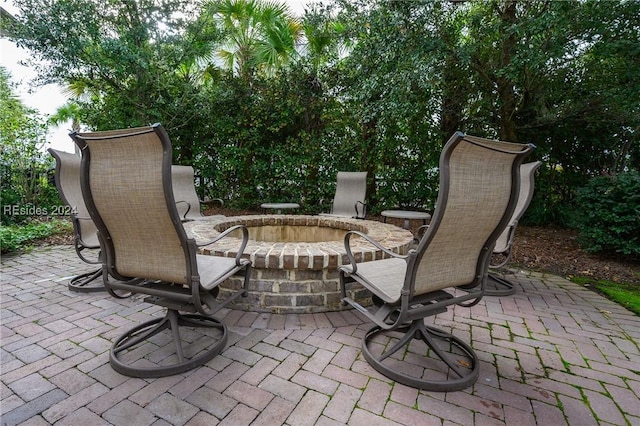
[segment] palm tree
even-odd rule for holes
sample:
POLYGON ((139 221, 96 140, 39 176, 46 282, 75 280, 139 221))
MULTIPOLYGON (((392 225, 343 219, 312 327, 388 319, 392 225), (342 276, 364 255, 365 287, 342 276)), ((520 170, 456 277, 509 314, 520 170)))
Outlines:
POLYGON ((54 114, 50 116, 48 120, 50 124, 55 125, 59 125, 70 121, 72 122, 71 127, 71 131, 80 131, 80 122, 79 118, 81 115, 81 108, 76 102, 70 101, 63 105, 58 108, 54 114))
POLYGON ((274 1, 246 0, 218 0, 208 4, 205 8, 215 22, 219 23, 226 35, 226 42, 215 51, 223 67, 244 79, 248 79, 256 72, 262 72, 269 76, 277 69, 291 60, 296 54, 295 47, 302 33, 302 25, 294 19, 285 3, 274 1))
POLYGON ((343 23, 336 19, 332 18, 333 12, 331 8, 327 8, 323 5, 313 4, 310 9, 306 11, 302 28, 304 36, 300 44, 300 55, 308 58, 314 70, 317 71, 321 65, 334 62, 347 55, 351 45, 347 37, 345 37, 346 27, 343 23))

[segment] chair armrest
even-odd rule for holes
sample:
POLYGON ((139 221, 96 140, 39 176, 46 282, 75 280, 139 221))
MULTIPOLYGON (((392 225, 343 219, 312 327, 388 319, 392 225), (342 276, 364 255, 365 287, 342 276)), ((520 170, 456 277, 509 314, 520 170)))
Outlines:
POLYGON ((427 225, 423 225, 418 228, 416 233, 416 237, 418 241, 420 241, 428 229, 430 225, 428 223, 427 225))
POLYGON ((357 201, 355 205, 356 214, 356 218, 360 219, 364 219, 366 216, 367 204, 363 202, 359 201, 357 201), (361 216, 358 207, 360 204, 362 207, 362 214, 361 216))
POLYGON ((241 230, 243 235, 241 244, 235 259, 238 266, 241 266, 241 260, 245 249, 248 243, 249 237, 248 230, 245 225, 236 225, 229 228, 223 232, 219 234, 216 238, 205 242, 196 242, 196 246, 200 247, 212 244, 228 236, 233 232, 239 229, 241 230))
POLYGON ((378 242, 367 235, 359 231, 348 231, 345 236, 344 240, 345 248, 348 257, 351 264, 351 270, 348 274, 355 274, 357 271, 357 262, 353 253, 350 246, 351 242, 350 243, 351 237, 355 235, 362 238, 370 244, 392 257, 406 259, 408 256, 396 253, 383 246, 378 242))
POLYGON ((215 203, 219 203, 220 205, 220 207, 224 207, 224 201, 220 198, 210 198, 204 197, 206 198, 200 201, 200 202, 205 205, 212 205, 215 203))
POLYGON ((86 239, 83 236, 81 223, 87 223, 81 221, 88 221, 93 224, 93 220, 89 217, 74 215, 73 214, 71 218, 74 230, 74 244, 78 253, 79 257, 83 260, 88 263, 101 263, 98 261, 91 261, 87 259, 80 255, 79 250, 88 249, 100 249, 100 243, 93 244, 87 243, 86 239))
POLYGON ((179 200, 175 202, 176 206, 179 204, 183 203, 187 205, 187 209, 184 214, 181 218, 182 221, 186 220, 186 217, 189 212, 191 208, 191 204, 189 202, 181 200, 179 200))

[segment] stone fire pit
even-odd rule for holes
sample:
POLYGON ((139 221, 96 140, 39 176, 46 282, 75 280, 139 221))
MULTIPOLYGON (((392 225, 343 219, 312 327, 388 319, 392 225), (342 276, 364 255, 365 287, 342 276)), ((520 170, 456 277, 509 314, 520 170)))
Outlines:
MULTIPOLYGON (((251 215, 234 217, 212 216, 183 224, 187 232, 199 242, 211 239, 230 227, 240 224, 247 226, 251 238, 244 254, 254 263, 249 289, 249 296, 235 304, 234 308, 250 311, 278 313, 306 313, 330 311, 344 309, 340 303, 339 276, 337 268, 348 262, 344 245, 344 236, 348 230, 356 230, 367 234, 394 252, 406 254, 413 240, 411 232, 398 227, 380 222, 322 216, 292 215, 251 215)), ((202 253, 234 257, 240 245, 240 238, 226 238, 221 242, 200 248, 202 253)), ((366 261, 383 258, 383 253, 361 239, 352 239, 352 249, 357 258, 366 261)), ((348 291, 351 297, 367 304, 368 293, 358 286, 348 291)), ((221 286, 221 293, 240 286, 241 280, 233 277, 221 286)))

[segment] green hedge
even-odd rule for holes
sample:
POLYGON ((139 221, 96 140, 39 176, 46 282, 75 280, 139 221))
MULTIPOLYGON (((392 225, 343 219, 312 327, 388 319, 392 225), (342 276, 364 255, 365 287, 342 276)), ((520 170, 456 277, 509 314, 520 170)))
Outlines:
POLYGON ((580 242, 588 252, 605 252, 618 253, 626 255, 640 255, 640 173, 632 171, 612 176, 602 176, 591 179, 588 184, 579 190, 576 198, 576 202, 579 209, 578 222, 580 242))

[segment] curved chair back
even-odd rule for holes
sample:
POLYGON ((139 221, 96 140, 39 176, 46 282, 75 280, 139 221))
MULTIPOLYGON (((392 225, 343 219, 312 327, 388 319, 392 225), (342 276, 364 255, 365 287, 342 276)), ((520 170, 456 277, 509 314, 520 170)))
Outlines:
POLYGON ((532 146, 487 139, 456 133, 444 147, 440 160, 440 188, 436 207, 429 227, 416 250, 415 263, 409 266, 406 277, 411 281, 409 298, 449 287, 464 286, 475 287, 483 283, 486 277, 490 258, 496 239, 509 220, 515 207, 519 189, 519 169, 524 157, 531 151, 532 146))
POLYGON ((145 301, 167 308, 164 318, 156 318, 136 326, 115 340, 109 355, 111 366, 122 374, 138 377, 161 377, 185 372, 209 361, 223 350, 228 339, 227 325, 211 316, 240 296, 246 296, 251 265, 250 260, 241 258, 248 239, 248 229, 239 225, 228 229, 204 245, 213 243, 242 228, 242 241, 235 257, 197 255, 195 241, 187 236, 177 210, 172 183, 172 149, 169 137, 160 124, 146 127, 90 133, 72 133, 71 136, 83 153, 81 165, 81 186, 88 210, 96 224, 103 249, 103 275, 105 286, 114 297, 124 297, 118 290, 131 294, 146 294, 145 301), (230 291, 223 301, 216 300, 223 282, 235 275, 243 276, 243 286, 230 291), (194 333, 204 328, 209 330, 199 338, 193 338, 194 333), (155 346, 163 353, 159 358, 149 348, 155 346), (158 340, 153 337, 160 333, 166 335, 158 340), (190 330, 181 335, 180 327, 190 330), (158 341, 166 343, 158 348, 158 341), (118 280, 109 280, 109 274, 118 280), (183 340, 182 335, 190 337, 183 340))
POLYGON ((56 161, 55 182, 60 196, 65 205, 71 209, 71 213, 74 229, 75 239, 80 245, 89 248, 99 248, 99 244, 96 225, 91 219, 83 199, 80 182, 80 171, 81 157, 73 153, 69 153, 49 148, 48 152, 53 156, 56 161))
POLYGON ((510 221, 508 225, 498 238, 494 249, 494 253, 504 253, 510 250, 512 245, 513 237, 517 224, 527 209, 532 199, 535 185, 535 173, 542 163, 539 161, 522 164, 520 168, 520 190, 517 204, 510 221))
POLYGON ((416 248, 404 256, 387 250, 385 258, 358 263, 351 247, 352 237, 357 236, 353 246, 361 249, 361 239, 377 247, 381 246, 365 234, 350 230, 345 237, 345 246, 350 263, 340 267, 342 300, 356 308, 375 324, 363 337, 362 347, 364 358, 378 371, 384 375, 406 385, 434 391, 450 391, 463 389, 475 383, 479 375, 479 360, 473 348, 458 336, 425 323, 424 318, 444 312, 452 305, 471 306, 479 302, 485 293, 490 257, 497 238, 511 218, 518 198, 520 165, 533 146, 498 141, 470 136, 457 132, 449 139, 440 156, 440 185, 437 203, 430 225, 416 248), (372 292, 372 307, 366 308, 347 296, 348 286, 353 280, 372 292))
POLYGON ((337 176, 336 191, 332 203, 332 207, 330 215, 337 216, 342 216, 352 218, 364 218, 366 214, 366 184, 367 172, 338 172, 337 176))
POLYGON ((118 280, 137 277, 190 285, 192 277, 197 278, 197 268, 195 260, 195 243, 189 240, 182 226, 173 195, 171 176, 171 144, 168 136, 160 124, 152 126, 112 131, 70 134, 83 153, 81 183, 87 207, 98 228, 105 253, 107 271, 118 280))
MULTIPOLYGON (((100 264, 100 245, 97 232, 97 228, 88 211, 83 198, 80 183, 80 171, 81 159, 79 155, 65 152, 49 148, 48 151, 56 161, 55 180, 59 195, 65 205, 69 207, 74 231, 74 248, 79 258, 89 264, 100 264), (85 249, 89 250, 97 256, 86 256, 85 249)), ((68 281, 68 288, 73 291, 86 292, 104 291, 106 289, 98 279, 102 274, 102 268, 100 268, 74 276, 68 281)))
POLYGON ((200 210, 200 200, 195 189, 194 170, 192 166, 173 165, 171 173, 172 177, 173 192, 180 218, 183 220, 196 220, 204 217, 200 210))
MULTIPOLYGON (((491 259, 490 268, 496 269, 505 266, 509 261, 511 257, 514 237, 518 223, 531 202, 534 188, 534 174, 541 164, 540 160, 520 165, 520 190, 517 202, 516 207, 509 222, 497 239, 493 252, 494 255, 491 259)), ((505 277, 490 271, 488 275, 488 281, 491 285, 487 287, 485 294, 489 296, 507 296, 515 293, 516 289, 514 283, 505 277)))

